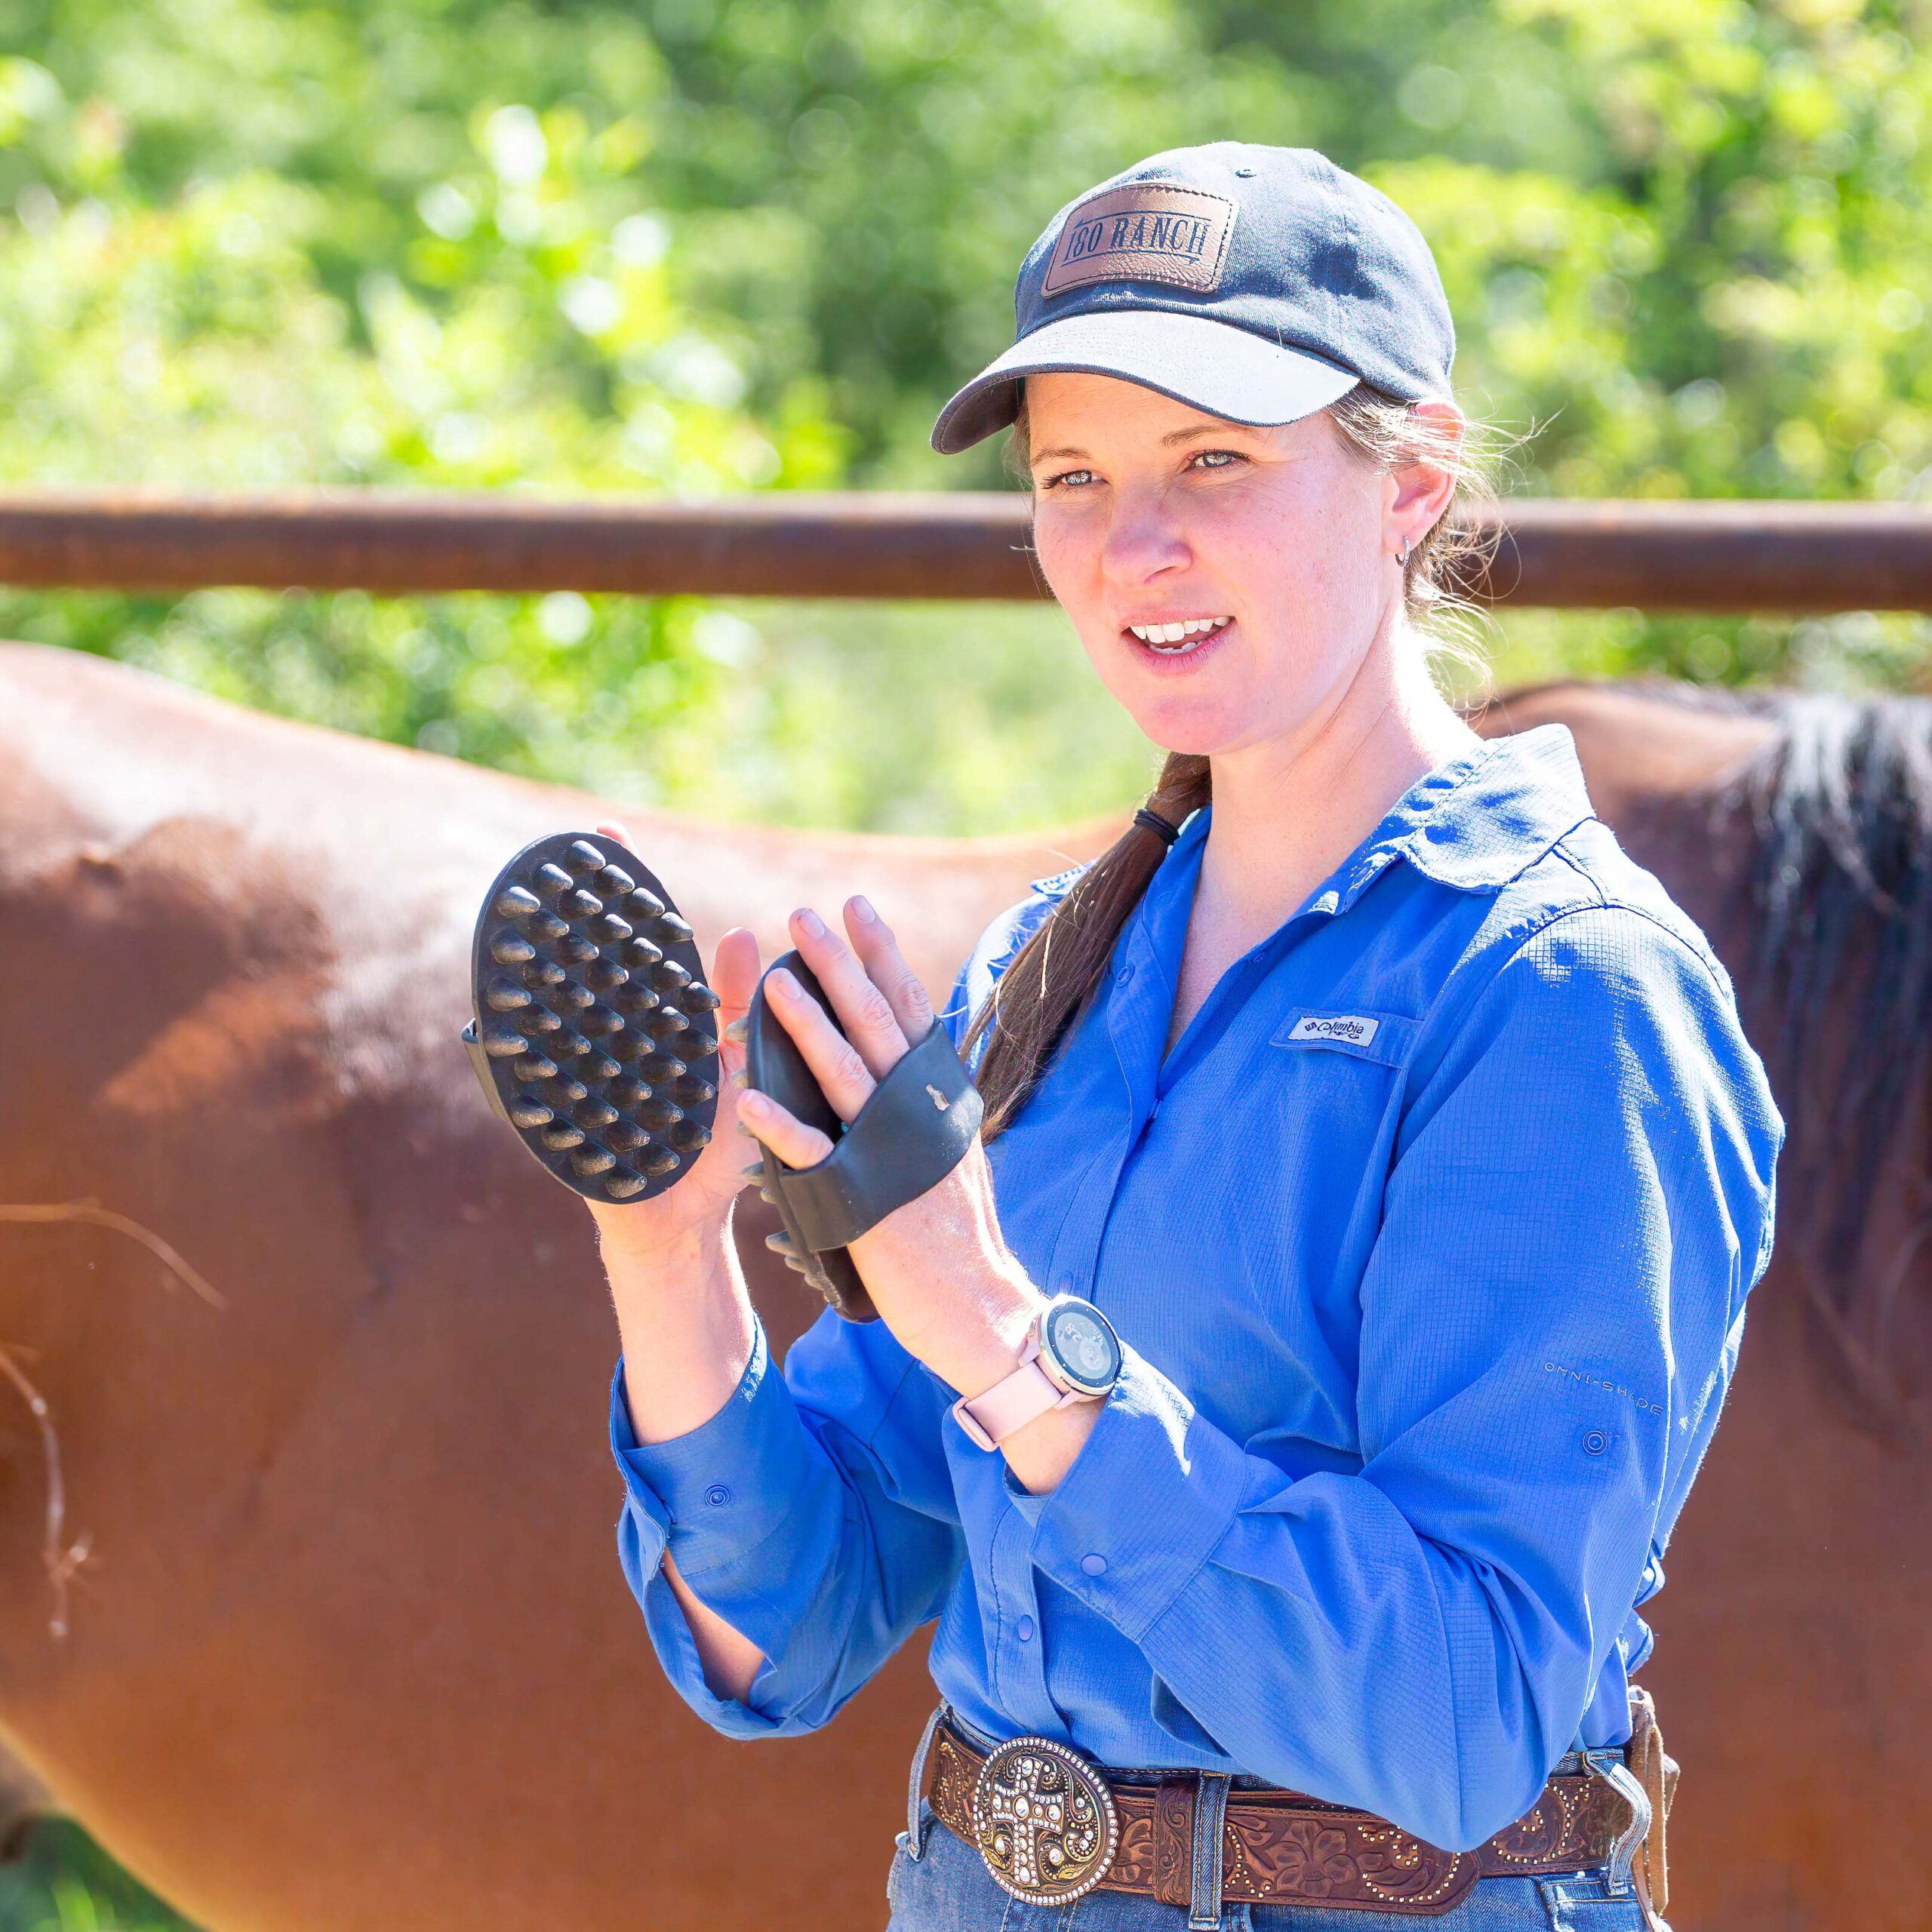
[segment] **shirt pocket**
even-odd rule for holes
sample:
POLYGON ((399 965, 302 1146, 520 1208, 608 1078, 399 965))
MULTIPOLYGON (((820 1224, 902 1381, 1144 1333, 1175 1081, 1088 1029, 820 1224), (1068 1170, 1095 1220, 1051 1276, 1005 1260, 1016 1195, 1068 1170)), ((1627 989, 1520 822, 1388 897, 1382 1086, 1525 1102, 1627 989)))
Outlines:
POLYGON ((1254 1131, 1280 1213, 1263 1220, 1274 1254, 1255 1257, 1263 1281, 1274 1273, 1277 1290, 1296 1294, 1340 1294, 1352 1301, 1379 1218, 1404 1069, 1417 1024, 1404 1016, 1364 1008, 1291 1008, 1277 1020, 1265 1051, 1266 1074, 1254 1131))
POLYGON ((1124 1335, 1236 1439, 1293 1436, 1352 1454, 1356 1436, 1353 1374, 1359 1353, 1360 1282, 1378 1224, 1404 1078, 1398 1065, 1414 1041, 1417 1023, 1404 1015, 1338 1002, 1279 1006, 1238 1028, 1169 1088, 1124 1171, 1108 1214, 1097 1276, 1100 1300, 1124 1335), (1295 1028, 1309 1018, 1374 1021, 1352 1027, 1295 1028))
MULTIPOLYGON (((1355 1441, 1354 1379, 1359 1352, 1360 1284, 1378 1229, 1407 1058, 1417 1024, 1399 1014, 1339 1005, 1294 1007, 1274 1016, 1238 1091, 1226 1095, 1212 1165, 1221 1171, 1238 1164, 1241 1181, 1223 1195, 1232 1209, 1219 1219, 1216 1275, 1232 1296, 1223 1318, 1240 1359, 1251 1365, 1229 1396, 1228 1422, 1250 1434, 1273 1430, 1352 1452, 1355 1441)), ((1196 1184, 1171 1211, 1196 1217, 1218 1189, 1196 1184)), ((1214 1373, 1226 1383, 1225 1360, 1214 1373)))
POLYGON ((1337 1052, 1394 1069, 1404 1066, 1414 1041, 1417 1022, 1409 1017, 1361 1007, 1324 1008, 1303 1006, 1291 1008, 1270 1040, 1270 1045, 1295 1052, 1337 1052))

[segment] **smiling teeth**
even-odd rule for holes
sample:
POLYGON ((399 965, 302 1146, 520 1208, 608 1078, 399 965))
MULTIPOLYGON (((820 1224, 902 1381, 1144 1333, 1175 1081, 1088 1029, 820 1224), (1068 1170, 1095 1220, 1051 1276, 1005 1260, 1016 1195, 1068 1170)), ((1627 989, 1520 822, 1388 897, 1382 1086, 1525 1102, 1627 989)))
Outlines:
POLYGON ((1149 645, 1170 645, 1220 629, 1231 621, 1230 617, 1198 618, 1163 624, 1131 624, 1127 627, 1137 638, 1149 645))

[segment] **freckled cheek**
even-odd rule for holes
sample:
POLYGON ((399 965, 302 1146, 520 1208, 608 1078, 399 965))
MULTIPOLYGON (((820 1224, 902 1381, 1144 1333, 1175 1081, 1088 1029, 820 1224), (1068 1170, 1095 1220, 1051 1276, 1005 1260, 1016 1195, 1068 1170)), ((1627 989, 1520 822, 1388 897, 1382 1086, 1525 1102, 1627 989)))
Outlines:
POLYGON ((1206 576, 1232 600, 1236 609, 1256 617, 1266 614, 1294 623, 1329 608, 1337 596, 1335 534, 1319 515, 1294 517, 1262 513, 1195 532, 1193 548, 1206 576))
POLYGON ((1057 511, 1036 511, 1033 538, 1036 561, 1049 588, 1084 638, 1097 626, 1105 628, 1103 614, 1106 589, 1102 566, 1106 540, 1105 525, 1097 518, 1083 518, 1057 511))

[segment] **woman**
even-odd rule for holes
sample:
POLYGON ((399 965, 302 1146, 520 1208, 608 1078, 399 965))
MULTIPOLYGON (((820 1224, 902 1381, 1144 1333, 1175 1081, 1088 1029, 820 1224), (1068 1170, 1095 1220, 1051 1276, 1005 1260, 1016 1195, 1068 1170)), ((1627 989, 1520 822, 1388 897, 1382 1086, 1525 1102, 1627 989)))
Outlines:
MULTIPOLYGON (((1038 563, 1107 688, 1168 756, 1145 810, 1097 862, 1042 881, 975 949, 943 1015, 986 1102, 981 1147, 851 1250, 883 1320, 857 1327, 825 1314, 775 1373, 734 1260, 727 1220, 740 1179, 728 1139, 657 1201, 598 1214, 626 1349, 613 1392, 612 1437, 628 1492, 620 1547, 660 1658, 692 1706, 733 1736, 786 1735, 825 1724, 912 1630, 937 1617, 931 1665, 943 1701, 922 1743, 889 1891, 897 1928, 997 1926, 1373 1927, 1380 1912, 1469 1927, 1655 1925, 1662 1903, 1660 1748, 1630 1675, 1649 1654, 1641 1604, 1715 1423, 1768 1243, 1780 1120, 1704 939, 1593 817, 1566 731, 1481 743, 1432 687, 1421 631, 1463 461, 1447 303, 1425 242, 1393 204, 1313 152, 1223 144, 1157 155, 1061 211, 1021 270, 1017 344, 947 405, 934 440, 956 451, 1011 423, 1034 490, 1038 563)), ((788 975, 772 975, 772 1004, 844 1119, 933 1017, 877 912, 854 898, 837 932, 803 908, 790 928, 851 1042, 788 975)), ((735 1041, 724 1115, 793 1167, 823 1158, 829 1142, 745 1086, 735 1041)), ((743 1014, 758 977, 756 943, 741 929, 720 940, 714 978, 728 1017, 743 1014)))

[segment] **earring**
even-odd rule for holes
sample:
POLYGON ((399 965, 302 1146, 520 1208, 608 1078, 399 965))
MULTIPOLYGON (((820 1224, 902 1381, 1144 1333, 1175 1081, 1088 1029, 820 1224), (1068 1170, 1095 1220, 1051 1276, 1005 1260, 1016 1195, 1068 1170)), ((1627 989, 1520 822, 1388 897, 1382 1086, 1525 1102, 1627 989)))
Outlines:
POLYGON ((1405 568, 1410 555, 1411 548, 1409 540, 1404 535, 1398 556, 1398 565, 1405 568))

